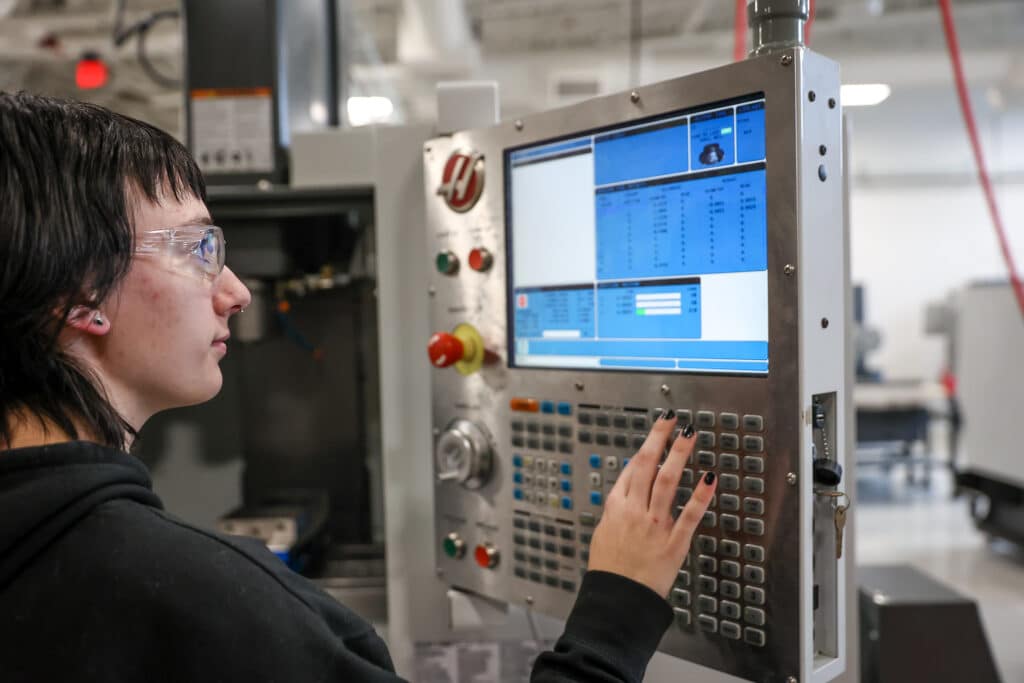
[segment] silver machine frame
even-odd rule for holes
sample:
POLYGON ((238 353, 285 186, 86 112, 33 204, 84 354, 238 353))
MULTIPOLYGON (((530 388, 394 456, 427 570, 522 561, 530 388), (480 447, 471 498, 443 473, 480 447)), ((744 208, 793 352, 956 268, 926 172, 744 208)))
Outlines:
MULTIPOLYGON (((432 427, 436 441, 453 420, 470 420, 488 436, 493 453, 492 475, 478 489, 434 478, 435 574, 450 588, 562 618, 569 614, 575 595, 513 576, 512 476, 510 433, 509 399, 523 396, 612 407, 639 406, 764 415, 765 422, 765 535, 752 541, 765 546, 767 644, 762 647, 673 626, 659 647, 662 652, 732 676, 754 681, 831 681, 847 670, 847 563, 835 557, 834 497, 814 483, 812 457, 822 451, 820 432, 832 441, 828 456, 845 465, 847 407, 845 342, 846 278, 843 214, 843 148, 838 65, 797 45, 708 71, 481 129, 462 131, 427 141, 424 148, 426 255, 449 250, 461 256, 482 245, 496 255, 490 272, 478 273, 466 268, 454 278, 432 271, 429 277, 430 323, 434 331, 447 331, 464 322, 475 326, 495 360, 470 376, 436 368, 432 375, 432 427), (505 150, 761 93, 765 99, 769 329, 769 372, 765 376, 508 368, 505 170, 505 150), (487 175, 482 195, 469 212, 452 211, 437 194, 446 159, 459 150, 482 154, 487 175), (483 570, 473 562, 472 548, 484 542, 502 553, 495 567, 483 570), (458 560, 440 552, 443 538, 456 531, 470 551, 458 560), (813 406, 824 406, 824 416, 817 415, 813 406)), ((594 448, 575 443, 572 455, 574 491, 588 489, 585 460, 594 448)))

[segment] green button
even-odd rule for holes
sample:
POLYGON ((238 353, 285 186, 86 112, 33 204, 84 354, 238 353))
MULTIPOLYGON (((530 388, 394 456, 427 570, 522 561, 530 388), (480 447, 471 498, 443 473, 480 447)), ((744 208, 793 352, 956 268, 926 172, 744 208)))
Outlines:
POLYGON ((450 557, 455 557, 457 553, 456 545, 453 539, 449 538, 445 538, 443 542, 443 549, 446 555, 450 557))
POLYGON ((435 264, 438 272, 445 275, 451 275, 458 271, 459 263, 457 256, 450 251, 444 251, 437 254, 435 264))

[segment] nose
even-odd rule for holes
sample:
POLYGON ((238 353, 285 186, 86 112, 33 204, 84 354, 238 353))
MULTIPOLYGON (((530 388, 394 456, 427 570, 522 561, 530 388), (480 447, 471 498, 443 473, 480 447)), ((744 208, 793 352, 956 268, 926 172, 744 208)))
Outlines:
POLYGON ((239 312, 249 305, 252 299, 250 291, 226 265, 217 280, 217 284, 214 296, 214 304, 215 310, 219 315, 230 316, 239 312))

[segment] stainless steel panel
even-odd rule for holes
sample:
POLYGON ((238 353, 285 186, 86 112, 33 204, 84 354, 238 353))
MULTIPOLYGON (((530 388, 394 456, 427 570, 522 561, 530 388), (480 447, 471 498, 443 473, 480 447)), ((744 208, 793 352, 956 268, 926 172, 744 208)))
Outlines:
MULTIPOLYGON (((574 559, 525 547, 526 556, 557 557, 558 570, 540 567, 539 574, 577 583, 586 564, 580 558, 581 513, 600 514, 600 507, 589 504, 591 453, 623 459, 633 452, 630 440, 625 447, 587 445, 575 440, 580 403, 614 414, 625 408, 679 408, 764 416, 765 426, 765 536, 729 533, 724 536, 765 547, 766 645, 760 648, 695 629, 669 629, 660 650, 721 671, 757 681, 785 680, 790 675, 811 680, 804 636, 812 623, 801 569, 810 551, 810 506, 801 507, 801 496, 810 494, 809 486, 792 486, 787 480, 788 473, 809 477, 810 427, 802 421, 800 324, 801 287, 842 287, 842 267, 835 269, 827 281, 809 282, 787 273, 786 265, 798 266, 802 220, 801 175, 818 171, 802 162, 801 129, 807 98, 803 96, 804 50, 793 50, 638 89, 636 98, 626 92, 486 129, 458 133, 428 142, 425 148, 426 218, 429 250, 424 259, 449 249, 464 260, 473 247, 484 246, 496 255, 492 270, 481 274, 463 266, 456 276, 430 275, 431 319, 434 331, 449 331, 464 321, 476 326, 496 360, 468 377, 449 369, 433 371, 433 424, 436 436, 455 419, 467 419, 486 429, 493 441, 493 474, 482 487, 472 491, 452 481, 435 481, 435 521, 439 568, 450 585, 561 617, 568 615, 575 592, 517 577, 514 558, 516 534, 546 542, 543 525, 571 528, 576 537, 574 559), (767 376, 712 375, 507 368, 504 149, 694 107, 755 93, 766 97, 770 370, 767 376), (513 453, 570 463, 574 504, 572 512, 513 500, 513 453), (512 447, 510 422, 517 414, 508 409, 514 396, 572 404, 572 419, 537 414, 536 422, 574 426, 571 454, 512 447), (437 194, 445 162, 456 149, 481 153, 486 163, 486 185, 478 204, 466 213, 453 212, 437 194), (494 569, 482 569, 473 562, 473 548, 486 542, 499 550, 502 558, 494 569), (455 531, 467 545, 467 556, 454 560, 440 552, 441 538, 455 531), (513 528, 514 510, 541 522, 540 534, 513 528)), ((602 490, 607 493, 616 474, 602 467, 602 490)), ((699 573, 695 552, 689 570, 696 586, 699 573)), ((611 432, 643 434, 648 430, 607 429, 611 432)), ((705 532, 721 539, 720 527, 705 532)), ((825 143, 839 150, 839 138, 825 143)), ((835 206, 835 221, 841 221, 840 208, 835 206)))

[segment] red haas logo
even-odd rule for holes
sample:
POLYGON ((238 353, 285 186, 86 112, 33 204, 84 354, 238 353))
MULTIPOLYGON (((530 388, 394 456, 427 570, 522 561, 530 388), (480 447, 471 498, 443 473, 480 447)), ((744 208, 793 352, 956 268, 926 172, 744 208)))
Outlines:
POLYGON ((484 156, 476 152, 468 154, 461 152, 455 152, 448 159, 443 170, 442 181, 436 193, 442 196, 450 209, 460 213, 468 211, 476 204, 482 192, 484 185, 484 156))

